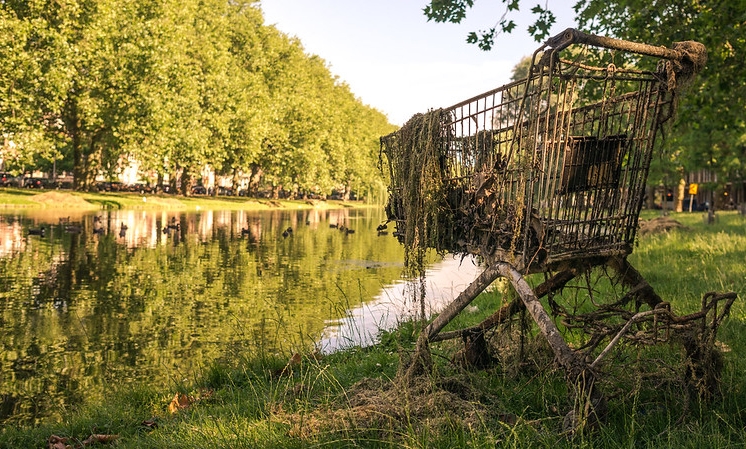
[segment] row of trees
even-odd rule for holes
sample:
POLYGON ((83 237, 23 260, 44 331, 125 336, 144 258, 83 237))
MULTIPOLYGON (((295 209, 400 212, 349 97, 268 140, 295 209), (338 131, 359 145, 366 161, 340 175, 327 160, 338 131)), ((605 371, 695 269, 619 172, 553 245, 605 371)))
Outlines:
POLYGON ((341 186, 361 189, 381 183, 377 166, 378 136, 394 130, 384 115, 355 98, 348 86, 333 76, 322 59, 306 54, 300 42, 267 25, 256 1, 200 0, 1 0, 0 7, 0 129, 5 137, 1 155, 7 169, 18 172, 53 165, 73 172, 75 189, 91 188, 96 174, 111 176, 131 161, 138 161, 143 172, 180 180, 185 193, 205 166, 210 166, 217 174, 238 177, 240 173, 252 175, 253 187, 293 188, 303 191, 328 191, 341 186))
MULTIPOLYGON (((705 2, 698 0, 673 0, 653 2, 646 0, 576 0, 574 7, 579 28, 587 32, 658 45, 669 45, 676 41, 697 40, 708 48, 707 66, 680 102, 676 126, 666 140, 666 156, 653 162, 650 182, 672 186, 681 185, 681 180, 691 173, 705 169, 717 175, 720 185, 714 184, 712 188, 723 188, 723 183, 729 181, 743 185, 746 172, 746 76, 742 62, 746 51, 746 2, 720 0, 705 2)), ((486 50, 491 48, 501 33, 509 33, 516 27, 511 14, 530 5, 519 0, 502 0, 507 12, 493 25, 468 35, 467 40, 486 50)), ((423 11, 429 19, 441 22, 460 22, 468 13, 475 0, 431 0, 423 11)), ((532 8, 536 20, 527 30, 539 41, 545 40, 555 19, 550 2, 546 8, 536 6, 532 8)))

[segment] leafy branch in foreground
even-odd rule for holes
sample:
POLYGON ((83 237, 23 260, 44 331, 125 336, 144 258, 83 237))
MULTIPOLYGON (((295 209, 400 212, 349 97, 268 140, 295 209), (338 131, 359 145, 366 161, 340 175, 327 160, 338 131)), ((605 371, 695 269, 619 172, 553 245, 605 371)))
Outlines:
MULTIPOLYGON (((495 25, 487 29, 468 33, 466 41, 471 44, 477 44, 481 50, 487 51, 492 49, 496 37, 501 33, 511 33, 517 26, 514 20, 508 18, 509 13, 520 10, 520 0, 502 0, 506 7, 505 11, 495 25)), ((475 0, 433 0, 423 10, 426 17, 430 20, 440 23, 460 23, 467 16, 467 10, 472 8, 475 0)), ((526 29, 538 43, 549 36, 551 27, 556 21, 556 17, 552 11, 537 4, 530 10, 536 17, 536 21, 526 29)))

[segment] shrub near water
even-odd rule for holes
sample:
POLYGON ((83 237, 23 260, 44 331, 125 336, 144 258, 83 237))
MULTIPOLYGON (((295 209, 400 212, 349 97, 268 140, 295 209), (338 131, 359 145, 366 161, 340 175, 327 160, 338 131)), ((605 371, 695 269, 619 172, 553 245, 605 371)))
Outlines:
MULTIPOLYGON (((708 291, 736 291, 740 296, 719 332, 724 365, 720 394, 709 404, 688 394, 682 379, 682 351, 678 344, 662 344, 642 350, 629 346, 619 346, 601 368, 602 388, 610 402, 608 422, 593 433, 570 438, 560 433, 562 419, 569 406, 563 373, 554 367, 551 353, 532 327, 522 337, 520 322, 513 322, 494 343, 503 349, 495 366, 483 371, 464 371, 448 361, 461 343, 456 341, 433 344, 435 367, 433 375, 406 389, 396 380, 400 359, 412 354, 419 325, 412 322, 382 336, 380 345, 319 357, 306 353, 300 357, 252 357, 208 368, 192 385, 175 385, 172 391, 115 392, 106 402, 70 414, 63 423, 51 423, 32 429, 4 428, 0 436, 1 447, 43 447, 50 434, 82 439, 93 433, 110 433, 120 436, 113 445, 127 448, 353 447, 672 447, 713 447, 742 446, 746 441, 744 405, 746 379, 743 300, 746 281, 746 222, 736 214, 720 213, 717 224, 705 227, 698 214, 677 214, 672 217, 687 228, 644 235, 629 260, 679 314, 699 310, 702 294, 708 291), (203 389, 214 391, 210 397, 170 414, 166 409, 178 390, 190 395, 203 389), (141 424, 152 418, 159 424, 156 429, 141 424), (515 355, 522 347, 523 357, 515 355)), ((500 305, 502 298, 499 284, 494 292, 483 294, 459 318, 459 326, 476 323, 500 305)))

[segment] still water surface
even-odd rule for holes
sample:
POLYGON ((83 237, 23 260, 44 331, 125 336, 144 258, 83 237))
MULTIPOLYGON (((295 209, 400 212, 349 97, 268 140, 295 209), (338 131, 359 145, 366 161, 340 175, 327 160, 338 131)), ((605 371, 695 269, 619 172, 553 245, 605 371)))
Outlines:
MULTIPOLYGON (((408 311, 402 272, 403 250, 394 237, 376 234, 376 227, 385 219, 381 210, 340 209, 257 212, 235 211, 205 211, 193 213, 140 211, 111 211, 70 216, 47 212, 4 213, 0 219, 0 423, 33 423, 46 418, 57 419, 64 410, 124 385, 145 383, 168 390, 191 378, 214 360, 231 360, 248 354, 288 352, 317 345, 327 352, 352 343, 369 344, 378 329, 389 326, 408 311), (44 227, 44 235, 29 235, 44 227), (339 231, 344 226, 355 233, 339 231)), ((448 260, 434 269, 450 273, 433 276, 429 291, 435 302, 448 300, 474 276, 473 265, 448 260)))

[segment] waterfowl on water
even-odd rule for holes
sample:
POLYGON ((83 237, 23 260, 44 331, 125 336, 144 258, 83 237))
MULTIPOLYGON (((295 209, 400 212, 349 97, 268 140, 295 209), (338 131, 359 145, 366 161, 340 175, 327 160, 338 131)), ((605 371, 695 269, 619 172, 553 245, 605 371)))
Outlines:
POLYGON ((93 224, 93 232, 97 234, 103 234, 105 231, 101 222, 101 218, 99 217, 94 217, 93 224))
POLYGON ((175 217, 172 217, 171 221, 168 225, 167 228, 170 229, 174 229, 179 230, 180 228, 180 223, 177 222, 175 217))
POLYGON ((82 227, 79 225, 75 225, 69 224, 65 226, 64 227, 64 231, 68 233, 75 234, 82 232, 82 227))
POLYGON ((287 238, 288 236, 292 235, 293 231, 291 227, 289 227, 285 230, 284 230, 282 234, 283 238, 287 238))
POLYGON ((35 235, 43 237, 45 236, 45 229, 44 227, 40 227, 38 228, 29 228, 28 231, 28 235, 35 235))

